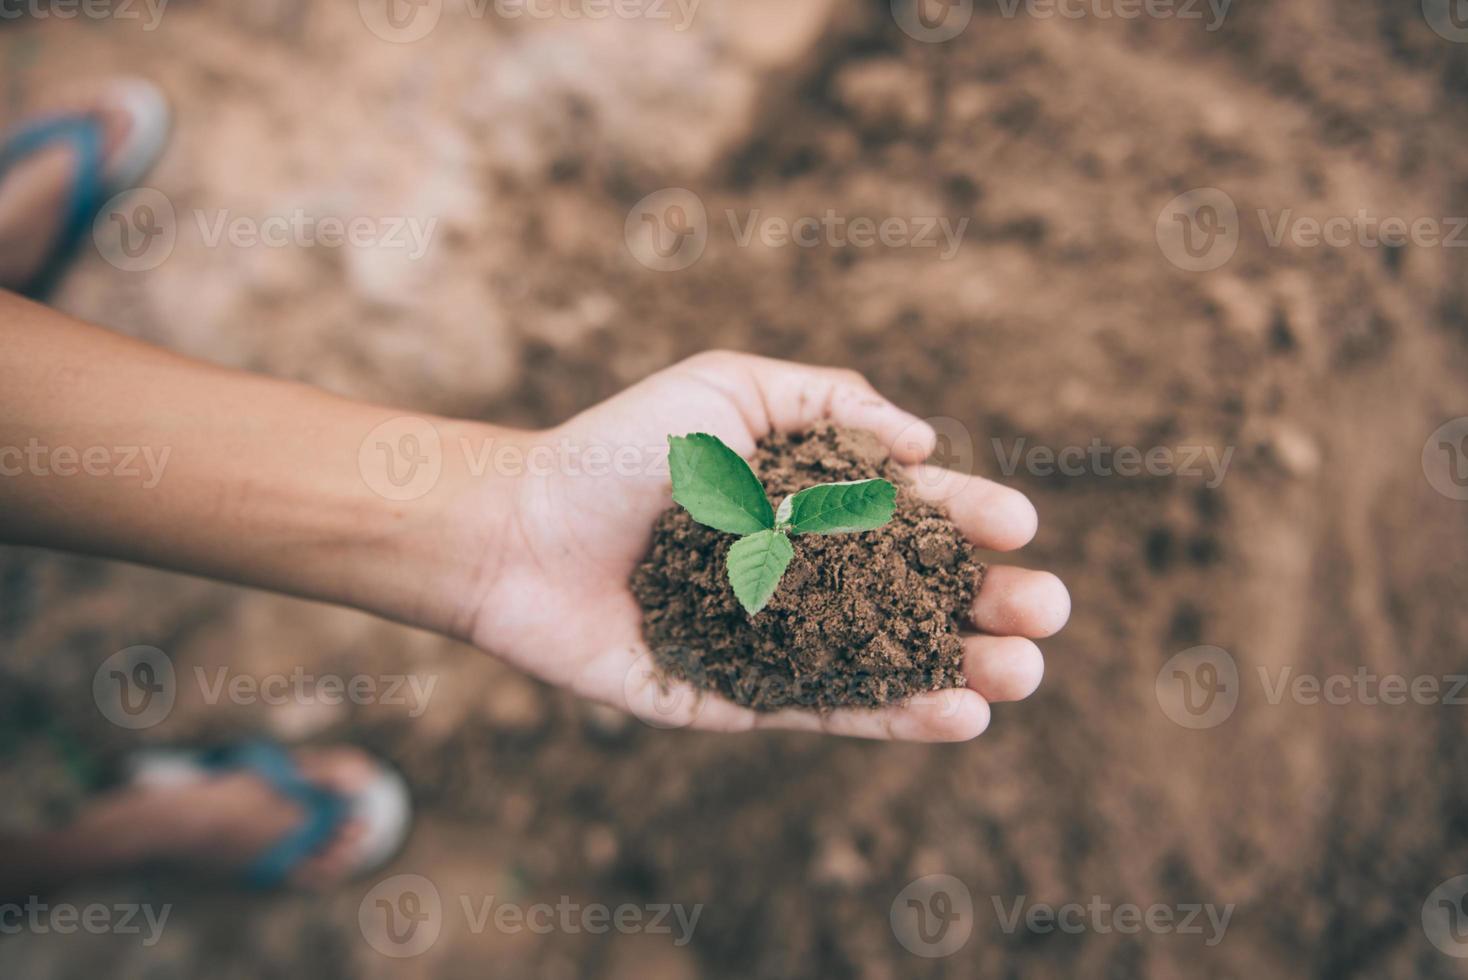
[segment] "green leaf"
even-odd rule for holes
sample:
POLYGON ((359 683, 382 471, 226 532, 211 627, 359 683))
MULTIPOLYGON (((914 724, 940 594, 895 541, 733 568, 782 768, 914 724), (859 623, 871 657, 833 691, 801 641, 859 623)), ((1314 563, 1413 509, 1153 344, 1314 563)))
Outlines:
POLYGON ((716 437, 703 433, 694 433, 684 437, 669 437, 673 499, 687 510, 695 521, 718 530, 741 535, 753 533, 774 527, 774 513, 764 489, 746 461, 716 437))
POLYGON ((773 530, 763 530, 733 542, 726 560, 728 576, 736 596, 751 617, 763 609, 773 595, 794 553, 793 545, 784 534, 773 530))
POLYGON ((885 479, 821 484, 801 491, 790 498, 790 534, 807 533, 831 534, 876 529, 891 520, 895 505, 896 487, 885 479))

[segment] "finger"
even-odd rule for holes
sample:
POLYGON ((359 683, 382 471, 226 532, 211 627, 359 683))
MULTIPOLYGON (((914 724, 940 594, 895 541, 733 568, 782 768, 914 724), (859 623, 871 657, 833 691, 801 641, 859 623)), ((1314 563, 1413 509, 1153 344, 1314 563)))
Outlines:
POLYGON ((999 636, 1015 635, 1032 638, 1044 638, 1057 633, 1068 621, 1071 605, 1068 590, 1058 577, 1049 572, 1029 570, 1012 566, 991 566, 986 571, 971 612, 973 623, 980 631, 999 636))
POLYGON ((914 490, 920 497, 943 508, 972 544, 988 550, 1009 551, 1026 545, 1035 535, 1038 525, 1038 517, 1033 505, 1024 494, 981 477, 967 475, 929 465, 908 466, 914 490))
POLYGON ((1023 700, 1038 688, 1044 672, 1044 660, 1040 650, 1031 640, 1016 636, 973 636, 964 638, 964 669, 970 688, 992 703, 1023 700))
POLYGON ((572 687, 582 693, 604 699, 611 693, 612 702, 653 727, 664 729, 691 728, 704 731, 743 732, 753 729, 807 731, 862 738, 929 742, 969 740, 983 733, 990 720, 989 706, 982 697, 970 689, 950 689, 920 694, 901 705, 878 709, 840 709, 828 712, 792 708, 763 713, 737 704, 721 696, 696 689, 686 681, 671 679, 658 669, 644 646, 621 651, 611 650, 587 665, 572 687))
POLYGON ((757 715, 756 728, 765 729, 816 731, 839 736, 896 741, 935 742, 968 741, 987 730, 991 715, 987 701, 973 690, 947 689, 917 695, 901 705, 879 708, 846 708, 824 713, 799 709, 789 709, 757 715))
POLYGON ((846 427, 871 430, 899 463, 914 463, 928 457, 936 445, 937 435, 929 424, 880 395, 867 379, 855 371, 825 367, 815 367, 751 355, 725 352, 714 352, 690 359, 688 367, 738 401, 745 416, 759 430, 789 431, 801 429, 824 418, 846 427), (728 385, 726 376, 731 372, 749 382, 744 385, 728 385))

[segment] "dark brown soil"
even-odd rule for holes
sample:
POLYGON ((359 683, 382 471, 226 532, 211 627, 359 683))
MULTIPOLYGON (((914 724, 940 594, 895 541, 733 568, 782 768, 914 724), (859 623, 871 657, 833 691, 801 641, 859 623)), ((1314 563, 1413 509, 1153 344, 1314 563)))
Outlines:
POLYGON ((757 709, 887 705, 923 692, 965 685, 958 625, 967 615, 983 571, 958 529, 936 508, 919 498, 873 435, 821 423, 807 432, 775 436, 760 445, 752 464, 773 501, 818 483, 883 477, 899 486, 894 520, 876 531, 836 535, 802 535, 792 538, 796 554, 769 605, 753 618, 739 606, 725 573, 725 557, 735 537, 699 524, 675 505, 658 520, 649 557, 633 576, 634 591, 644 608, 645 634, 658 662, 673 675, 757 709))

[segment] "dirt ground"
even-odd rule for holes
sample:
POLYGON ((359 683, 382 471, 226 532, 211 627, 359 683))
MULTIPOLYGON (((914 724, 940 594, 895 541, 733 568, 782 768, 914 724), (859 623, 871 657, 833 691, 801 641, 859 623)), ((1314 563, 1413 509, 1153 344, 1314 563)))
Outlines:
POLYGON ((428 37, 396 44, 369 31, 357 3, 173 2, 151 31, 135 20, 32 18, 0 23, 7 116, 79 80, 125 71, 157 79, 177 108, 175 142, 149 181, 179 213, 175 250, 155 269, 128 272, 89 252, 56 299, 67 311, 194 355, 405 406, 522 424, 553 423, 686 354, 716 346, 858 368, 913 411, 942 418, 957 462, 1031 493, 1043 527, 1019 562, 1058 571, 1075 597, 1072 624, 1045 644, 1046 682, 1029 702, 997 706, 989 733, 963 746, 880 745, 793 735, 730 737, 661 731, 554 691, 453 644, 348 612, 131 567, 13 549, 0 550, 0 826, 34 828, 77 805, 86 776, 137 745, 269 733, 290 741, 352 740, 384 753, 407 772, 421 809, 411 846, 383 875, 325 897, 251 896, 154 878, 78 888, 65 901, 171 903, 163 938, 30 932, 0 938, 0 976, 21 978, 490 977, 1451 977, 1468 971, 1427 939, 1422 906, 1437 885, 1468 871, 1468 706, 1269 696, 1279 672, 1448 678, 1464 668, 1467 504, 1433 488, 1422 453, 1438 425, 1467 413, 1468 297, 1462 251, 1419 241, 1401 248, 1274 243, 1256 215, 1451 217, 1467 214, 1468 48, 1433 31, 1435 3, 1240 0, 1212 32, 1204 19, 1036 16, 992 0, 954 40, 927 44, 904 33, 886 2, 704 0, 687 31, 642 19, 507 18, 452 0, 428 37), (436 676, 432 703, 416 718, 400 705, 211 705, 188 684, 165 722, 136 732, 109 724, 91 698, 93 674, 109 655, 137 643, 164 649, 178 669, 436 676), (193 213, 436 216, 434 247, 417 262, 385 249, 207 246, 193 213), (765 214, 968 218, 960 248, 742 246, 725 216, 757 210, 765 214), (653 934, 474 929, 458 899, 493 895, 505 901, 703 905, 691 943, 653 934), (1095 901, 1235 907, 1222 942, 1174 930, 1004 928, 1000 908, 1095 901), (1028 447, 1232 448, 1225 476, 1069 474, 1006 461, 1019 440, 1028 447), (393 873, 432 880, 446 908, 438 941, 415 957, 384 957, 358 927, 368 889, 393 873), (624 234, 629 210, 668 186, 692 190, 709 214, 706 252, 680 272, 640 265, 624 234), (1158 241, 1170 199, 1193 188, 1220 188, 1239 209, 1237 254, 1219 268, 1189 272, 1158 241), (892 921, 908 883, 935 873, 957 878, 973 903, 951 956, 915 956, 892 921), (1201 644, 1223 648, 1236 668, 1232 714, 1208 728, 1175 723, 1170 659, 1201 644))

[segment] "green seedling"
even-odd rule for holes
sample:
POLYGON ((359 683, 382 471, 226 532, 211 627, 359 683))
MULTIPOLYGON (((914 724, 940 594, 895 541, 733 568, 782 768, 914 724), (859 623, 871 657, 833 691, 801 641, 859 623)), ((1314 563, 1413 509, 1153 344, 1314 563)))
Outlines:
POLYGON ((729 549, 725 568, 736 597, 751 617, 763 609, 773 595, 794 554, 790 536, 804 533, 831 534, 870 530, 883 526, 893 517, 896 489, 892 483, 879 479, 819 484, 786 497, 777 509, 772 507, 761 483, 746 461, 719 439, 703 432, 669 438, 673 498, 697 523, 741 537, 729 549))

